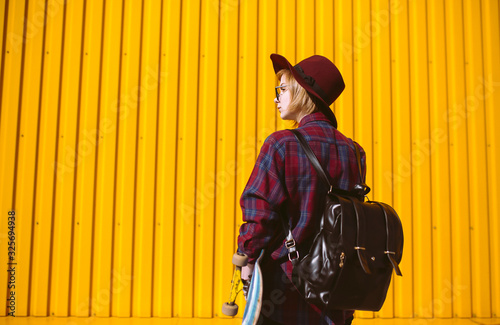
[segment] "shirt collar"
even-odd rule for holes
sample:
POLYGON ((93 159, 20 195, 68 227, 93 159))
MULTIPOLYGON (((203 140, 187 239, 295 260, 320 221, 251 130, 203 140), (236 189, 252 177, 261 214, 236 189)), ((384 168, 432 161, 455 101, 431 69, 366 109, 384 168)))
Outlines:
POLYGON ((310 122, 319 121, 325 121, 331 124, 332 124, 330 120, 321 112, 318 111, 305 116, 302 118, 299 124, 299 127, 301 127, 310 122))

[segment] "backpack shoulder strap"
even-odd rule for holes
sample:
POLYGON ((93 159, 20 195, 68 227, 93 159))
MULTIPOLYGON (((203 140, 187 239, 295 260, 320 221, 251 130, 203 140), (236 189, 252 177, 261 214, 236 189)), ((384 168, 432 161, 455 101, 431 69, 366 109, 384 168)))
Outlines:
POLYGON ((357 143, 353 141, 353 143, 355 147, 355 151, 356 157, 359 173, 360 184, 355 186, 355 189, 358 190, 360 195, 363 196, 369 193, 371 189, 370 188, 370 187, 366 185, 365 180, 363 177, 361 161, 361 155, 360 153, 359 146, 357 143))
POLYGON ((332 186, 330 182, 326 172, 325 172, 316 156, 303 136, 299 131, 295 129, 290 130, 294 135, 298 142, 306 154, 312 165, 321 179, 324 184, 331 190, 332 186))

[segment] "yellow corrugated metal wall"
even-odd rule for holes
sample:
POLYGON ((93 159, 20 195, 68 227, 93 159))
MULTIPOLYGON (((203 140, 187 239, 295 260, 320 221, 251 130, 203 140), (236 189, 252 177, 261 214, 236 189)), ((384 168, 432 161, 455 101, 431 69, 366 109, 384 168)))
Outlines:
MULTIPOLYGON (((220 316, 221 304, 228 296, 232 271, 231 259, 241 218, 238 201, 263 141, 271 132, 291 126, 280 120, 273 103, 275 80, 269 55, 277 51, 294 63, 314 54, 326 55, 336 63, 346 80, 346 89, 334 106, 341 132, 361 143, 368 153, 367 183, 373 187, 372 198, 395 205, 405 228, 405 251, 401 266, 404 276, 394 280, 383 308, 379 313, 359 312, 357 317, 500 317, 500 133, 496 129, 500 123, 500 4, 498 0, 355 0, 351 1, 259 0, 0 0, 0 26, 2 30, 0 78, 0 265, 8 266, 8 242, 15 238, 15 315, 207 317, 220 316), (15 210, 15 229, 8 222, 8 212, 15 210)), ((4 274, 0 291, 8 295, 10 275, 4 274)))

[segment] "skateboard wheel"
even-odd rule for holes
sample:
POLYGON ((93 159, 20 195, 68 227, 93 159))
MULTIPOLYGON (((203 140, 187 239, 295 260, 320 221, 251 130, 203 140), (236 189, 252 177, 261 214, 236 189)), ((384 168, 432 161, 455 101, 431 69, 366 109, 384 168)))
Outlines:
POLYGON ((243 267, 247 265, 248 260, 248 256, 245 254, 240 253, 236 253, 233 255, 232 262, 235 266, 243 267))
POLYGON ((223 304, 222 308, 222 312, 224 315, 231 316, 235 316, 238 312, 238 305, 234 304, 232 304, 232 305, 226 302, 226 303, 223 304))

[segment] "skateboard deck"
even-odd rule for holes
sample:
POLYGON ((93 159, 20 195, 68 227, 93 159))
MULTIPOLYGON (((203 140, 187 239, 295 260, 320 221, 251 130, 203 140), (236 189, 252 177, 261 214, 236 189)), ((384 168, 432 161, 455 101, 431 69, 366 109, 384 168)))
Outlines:
POLYGON ((242 322, 242 325, 254 325, 258 322, 262 305, 263 283, 262 274, 260 264, 264 251, 262 251, 259 257, 256 262, 251 279, 249 289, 247 296, 247 300, 242 322))

